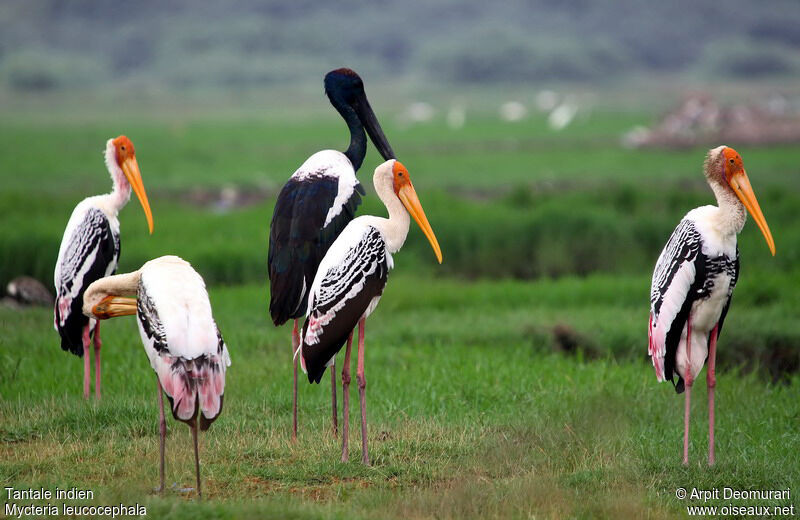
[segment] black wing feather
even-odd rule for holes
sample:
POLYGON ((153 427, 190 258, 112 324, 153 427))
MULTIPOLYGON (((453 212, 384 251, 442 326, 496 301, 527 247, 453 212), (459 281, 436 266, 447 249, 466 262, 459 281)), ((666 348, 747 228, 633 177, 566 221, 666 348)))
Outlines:
MULTIPOLYGON (((681 338, 682 333, 693 305, 696 301, 708 298, 714 289, 714 285, 718 275, 726 271, 731 277, 727 301, 720 316, 718 332, 720 332, 730 304, 731 295, 738 278, 739 264, 738 246, 735 260, 731 260, 728 256, 722 255, 711 257, 703 253, 703 239, 692 221, 686 220, 676 230, 675 234, 680 234, 684 237, 680 245, 679 258, 694 262, 695 270, 695 278, 680 310, 675 317, 666 336, 666 352, 664 362, 665 377, 674 383, 677 394, 685 391, 685 384, 682 378, 675 369, 675 357, 681 338), (676 384, 673 375, 679 377, 676 384)), ((670 276, 674 276, 679 266, 677 261, 670 276)), ((661 301, 653 301, 654 309, 659 308, 661 301)))
POLYGON ((702 237, 692 220, 683 219, 673 232, 656 267, 651 294, 651 311, 656 318, 660 316, 662 304, 669 288, 675 281, 675 277, 685 263, 692 262, 695 268, 695 276, 680 309, 673 318, 665 338, 664 377, 674 383, 678 393, 682 392, 684 384, 681 377, 675 370, 675 357, 683 330, 694 302, 700 297, 706 277, 706 258, 702 251, 702 237), (674 375, 678 375, 678 383, 674 382, 674 375))
POLYGON ((147 292, 141 277, 137 289, 137 316, 148 339, 152 340, 154 349, 160 354, 162 353, 169 354, 166 332, 158 314, 155 303, 147 292))
POLYGON ((350 250, 341 264, 329 270, 322 282, 318 294, 315 294, 309 316, 303 327, 302 335, 303 341, 302 352, 309 381, 319 383, 325 371, 327 362, 340 350, 374 298, 382 294, 388 278, 388 266, 385 243, 379 231, 370 226, 362 238, 355 247, 350 250), (318 341, 311 345, 306 343, 309 325, 321 317, 326 317, 327 321, 316 333, 318 341), (353 296, 348 296, 354 286, 360 286, 353 296))
POLYGON ((736 247, 736 257, 731 266, 732 276, 728 299, 721 313, 717 328, 717 338, 721 337, 722 328, 730 306, 732 298, 732 293, 738 280, 740 268, 740 258, 738 246, 736 247))
POLYGON ((82 337, 83 329, 89 322, 89 318, 82 313, 83 295, 87 287, 93 282, 106 276, 109 265, 113 263, 115 267, 110 274, 115 273, 120 251, 119 237, 113 234, 106 215, 99 208, 91 208, 86 212, 83 222, 78 226, 70 239, 70 244, 62 260, 61 277, 58 283, 55 307, 55 323, 61 338, 61 346, 64 351, 68 350, 79 357, 83 357, 83 346, 82 337), (60 296, 72 291, 75 283, 82 283, 77 296, 72 300, 66 315, 62 317, 59 305, 60 296), (97 251, 92 263, 82 281, 77 280, 77 274, 88 261, 92 251, 97 251))
POLYGON ((683 379, 675 369, 675 358, 680 341, 683 329, 686 323, 693 304, 702 297, 702 290, 706 276, 706 258, 702 250, 698 245, 694 261, 696 273, 694 282, 691 286, 686 299, 680 310, 673 321, 671 326, 666 336, 666 353, 664 361, 665 377, 674 383, 677 394, 684 392, 684 383, 683 379), (673 380, 673 375, 678 377, 677 383, 673 380))
POLYGON ((306 314, 308 293, 320 262, 329 248, 347 224, 353 219, 365 190, 359 184, 344 205, 340 213, 325 226, 325 219, 338 193, 338 177, 315 175, 300 180, 290 179, 280 192, 273 215, 270 231, 268 262, 270 283, 270 313, 275 326, 281 325, 290 319, 299 318, 306 314))

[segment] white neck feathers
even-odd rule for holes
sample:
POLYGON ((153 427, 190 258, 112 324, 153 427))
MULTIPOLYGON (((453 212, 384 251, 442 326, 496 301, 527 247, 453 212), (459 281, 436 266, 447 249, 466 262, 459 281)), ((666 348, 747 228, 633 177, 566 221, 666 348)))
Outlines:
POLYGON ((120 167, 117 161, 115 148, 113 140, 109 139, 106 148, 104 156, 106 165, 113 182, 113 187, 112 192, 104 196, 108 205, 108 209, 112 211, 116 214, 120 209, 126 205, 130 198, 131 190, 131 186, 120 167))
POLYGON ((392 169, 394 164, 393 160, 382 164, 374 171, 373 182, 377 195, 386 207, 389 215, 389 219, 376 217, 375 224, 382 234, 386 243, 388 252, 392 254, 400 250, 406 240, 410 224, 410 216, 400 200, 394 191, 393 174, 392 169))
POLYGON ((737 234, 741 232, 746 222, 746 210, 744 206, 732 190, 716 183, 711 183, 711 187, 715 194, 719 208, 718 219, 718 227, 720 231, 725 234, 737 234))

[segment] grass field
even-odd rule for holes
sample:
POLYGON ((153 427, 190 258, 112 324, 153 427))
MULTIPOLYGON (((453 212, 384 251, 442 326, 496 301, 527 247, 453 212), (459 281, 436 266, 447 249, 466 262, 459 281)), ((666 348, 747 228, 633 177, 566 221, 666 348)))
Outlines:
MULTIPOLYGON (((800 379, 799 268, 800 150, 794 147, 739 149, 778 246, 774 259, 751 221, 741 235, 742 275, 720 344, 717 395, 717 466, 706 468, 706 397, 702 375, 694 399, 689 468, 680 467, 683 399, 667 384, 657 385, 645 350, 651 267, 673 227, 689 208, 714 201, 700 174, 704 150, 632 151, 618 147, 619 133, 656 116, 649 112, 597 112, 554 135, 538 116, 512 126, 478 113, 461 131, 449 130, 441 120, 408 128, 384 116, 384 130, 409 170, 445 256, 440 268, 419 230, 413 228, 379 307, 367 325, 366 368, 372 468, 360 465, 356 392, 351 391, 351 463, 339 463, 340 442, 330 435, 329 384, 300 386, 300 442, 289 443, 290 410, 289 328, 275 329, 267 319, 266 240, 275 192, 305 157, 323 147, 344 148, 343 125, 326 111, 291 121, 284 113, 204 116, 142 110, 119 119, 115 113, 71 118, 66 108, 56 114, 15 112, 0 122, 0 284, 23 272, 50 282, 63 227, 74 204, 86 195, 106 191, 110 184, 100 153, 107 138, 125 132, 134 142, 155 218, 155 234, 147 236, 143 213, 134 199, 122 212, 122 273, 156 256, 175 252, 192 262, 209 283, 214 314, 232 353, 224 414, 200 440, 206 501, 196 502, 176 489, 156 497, 158 444, 155 385, 132 318, 104 323, 104 397, 99 405, 82 401, 80 360, 59 350, 50 309, 0 309, 0 478, 1 486, 93 489, 93 504, 145 504, 151 517, 264 518, 679 518, 700 501, 676 499, 676 488, 800 489, 800 379), (247 204, 222 207, 217 201, 223 188, 236 188, 247 204)), ((168 419, 167 482, 181 488, 194 483, 189 429, 168 419)), ((361 213, 382 212, 370 183, 377 156, 371 151, 359 176, 369 192, 361 213)), ((709 504, 767 505, 757 501, 716 500, 709 504)))

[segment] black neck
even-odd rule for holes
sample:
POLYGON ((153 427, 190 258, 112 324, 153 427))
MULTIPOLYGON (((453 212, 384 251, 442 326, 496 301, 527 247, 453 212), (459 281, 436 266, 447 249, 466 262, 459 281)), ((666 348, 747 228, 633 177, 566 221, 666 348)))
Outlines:
POLYGON ((351 137, 349 147, 344 153, 350 161, 356 173, 362 164, 366 154, 367 143, 364 126, 354 108, 349 104, 345 102, 335 93, 326 92, 331 103, 336 109, 345 121, 350 131, 351 137))
POLYGON ((344 153, 348 158, 352 164, 355 171, 357 172, 362 164, 366 154, 367 144, 364 127, 354 110, 350 106, 345 106, 340 112, 348 126, 351 136, 349 147, 344 153))

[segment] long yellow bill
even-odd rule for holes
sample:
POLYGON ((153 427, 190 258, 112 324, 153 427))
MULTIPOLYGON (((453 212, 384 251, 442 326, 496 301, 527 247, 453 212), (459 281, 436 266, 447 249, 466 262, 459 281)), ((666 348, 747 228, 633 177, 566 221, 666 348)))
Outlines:
POLYGON ((153 220, 149 204, 137 162, 134 156, 124 160, 121 166, 124 174, 131 185, 145 212, 150 234, 153 234, 153 220))
POLYGON ((774 241, 764 216, 755 195, 746 172, 743 169, 740 173, 736 173, 731 177, 730 184, 738 198, 740 199, 760 229, 766 240, 768 247, 774 257, 776 251, 774 241))
POLYGON ((137 302, 135 298, 112 296, 107 296, 92 308, 92 314, 99 319, 107 319, 120 316, 133 315, 137 313, 137 302))
POLYGON ((440 264, 442 263, 442 255, 440 247, 433 231, 429 223, 413 186, 410 182, 402 186, 398 191, 398 196, 405 207, 417 223, 429 241, 440 264))

